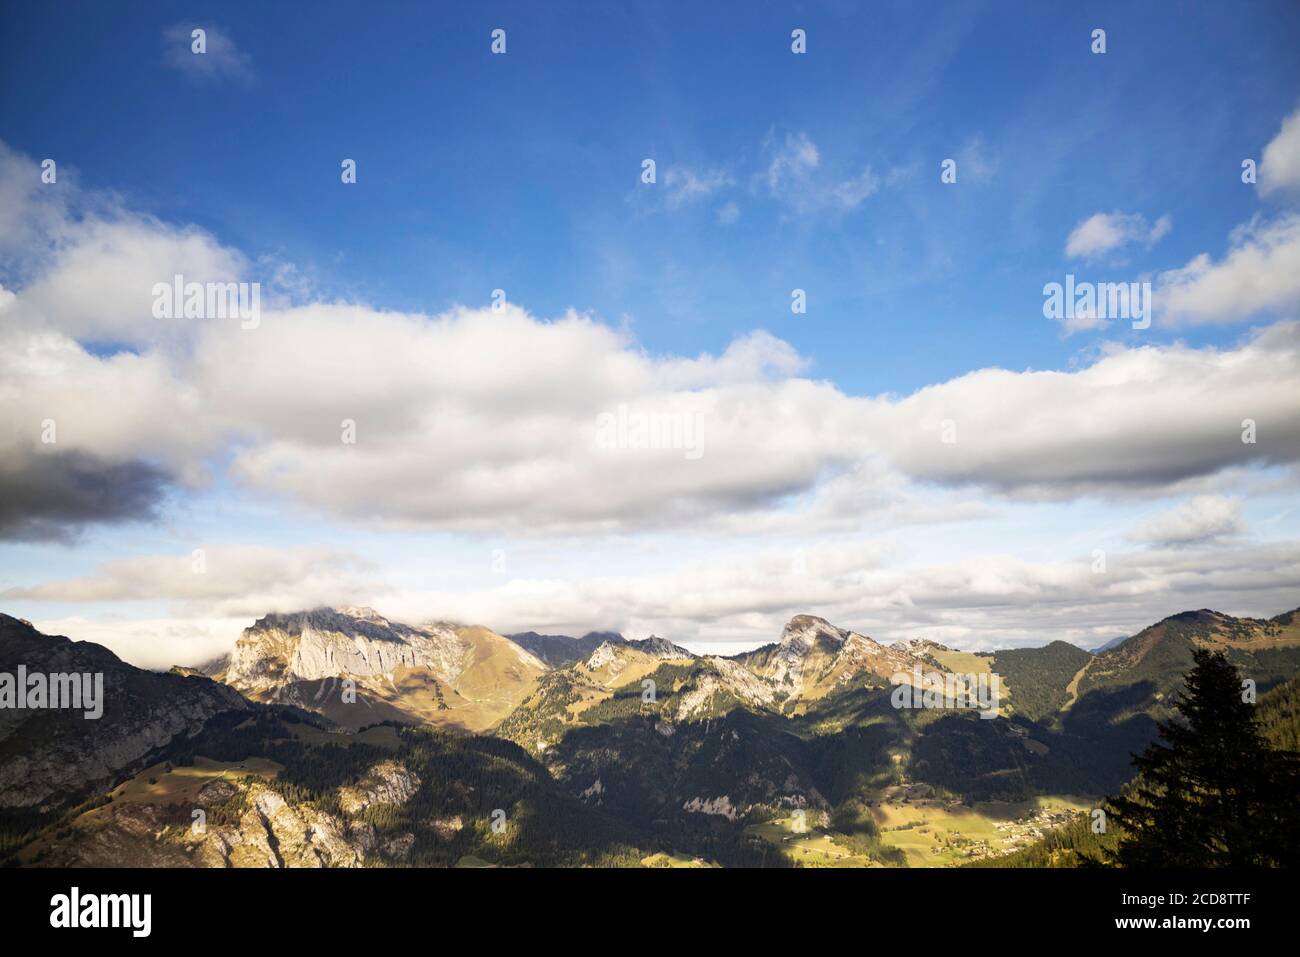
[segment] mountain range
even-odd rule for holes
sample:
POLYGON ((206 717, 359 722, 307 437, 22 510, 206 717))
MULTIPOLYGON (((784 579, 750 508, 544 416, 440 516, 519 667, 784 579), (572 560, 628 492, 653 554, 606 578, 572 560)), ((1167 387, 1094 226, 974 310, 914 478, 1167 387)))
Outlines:
POLYGON ((1042 647, 975 653, 917 639, 886 644, 809 614, 792 617, 775 642, 734 656, 698 655, 660 636, 635 641, 607 631, 574 638, 528 632, 506 636, 476 625, 395 622, 366 607, 269 614, 246 628, 223 659, 162 674, 133 668, 99 645, 41 634, 26 622, 0 614, 0 671, 104 672, 107 704, 98 722, 64 711, 0 710, 0 854, 20 864, 254 866, 449 864, 849 865, 954 864, 1014 851, 1129 780, 1129 756, 1150 743, 1199 647, 1221 649, 1264 696, 1300 673, 1300 622, 1292 611, 1268 620, 1237 618, 1206 610, 1175 614, 1096 654, 1058 640, 1042 647), (1002 693, 992 710, 896 707, 894 684, 997 679, 1002 693))

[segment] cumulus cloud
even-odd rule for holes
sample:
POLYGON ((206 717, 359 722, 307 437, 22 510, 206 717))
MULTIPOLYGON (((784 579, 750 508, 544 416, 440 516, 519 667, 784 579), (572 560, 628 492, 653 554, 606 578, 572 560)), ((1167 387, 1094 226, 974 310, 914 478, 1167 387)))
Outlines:
POLYGON ((1242 532, 1241 499, 1219 495, 1199 495, 1189 499, 1170 510, 1141 523, 1129 535, 1130 539, 1137 542, 1176 546, 1208 541, 1242 532))
POLYGON ((813 486, 823 471, 847 464, 851 450, 838 446, 833 424, 848 413, 841 394, 829 385, 784 376, 798 362, 788 345, 762 333, 739 339, 720 356, 652 359, 602 324, 576 314, 543 323, 519 310, 465 310, 431 320, 348 307, 309 308, 271 316, 255 336, 222 336, 202 349, 198 378, 223 399, 225 416, 257 438, 237 451, 232 471, 240 481, 337 514, 506 531, 601 530, 691 522, 720 509, 746 509, 813 486), (602 416, 689 426, 693 445, 602 442, 602 416), (286 355, 308 335, 314 347, 287 368, 273 357, 286 355), (344 419, 356 422, 357 444, 341 444, 339 426, 344 419), (483 355, 498 357, 491 374, 484 376, 483 355))
POLYGON ((153 315, 154 287, 159 282, 171 284, 179 274, 188 282, 237 282, 249 278, 249 266, 242 254, 219 245, 208 233, 194 229, 180 229, 145 218, 128 217, 106 221, 88 221, 54 251, 49 270, 24 290, 19 307, 57 327, 58 331, 83 341, 119 343, 156 343, 183 334, 183 330, 158 321, 153 315))
POLYGON ((199 393, 161 352, 95 354, 35 315, 14 295, 0 295, 0 413, 7 428, 0 432, 0 538, 65 538, 89 524, 152 518, 175 482, 198 483, 207 472, 203 460, 218 440, 212 423, 201 415, 199 393))
MULTIPOLYGON (((1230 348, 1117 347, 1072 372, 984 369, 904 395, 855 396, 809 376, 809 364, 791 345, 762 331, 739 337, 718 354, 651 355, 626 333, 575 311, 548 321, 519 309, 454 309, 436 316, 383 311, 357 303, 268 304, 256 330, 223 320, 156 320, 137 296, 178 269, 221 279, 244 276, 244 260, 206 234, 123 213, 63 218, 44 209, 50 239, 47 269, 0 298, 0 405, 14 428, 0 434, 0 481, 14 500, 32 503, 33 490, 49 485, 50 502, 24 527, 0 523, 3 534, 31 536, 42 525, 140 517, 171 487, 198 487, 219 473, 250 491, 330 516, 363 522, 508 534, 605 533, 646 528, 778 524, 784 511, 830 525, 962 513, 963 503, 918 503, 912 486, 978 489, 1031 498, 1168 493, 1225 470, 1295 462, 1300 456, 1300 392, 1278 386, 1300 378, 1300 325, 1281 322, 1230 348), (85 504, 67 501, 82 485, 47 481, 54 449, 128 476, 117 499, 84 489, 85 504), (601 423, 609 420, 667 423, 659 443, 603 434, 601 423), (1258 422, 1258 442, 1243 445, 1239 431, 1246 417, 1258 422), (57 445, 41 443, 41 422, 57 422, 57 445), (93 349, 91 342, 118 343, 127 349, 93 349)), ((816 149, 797 140, 777 176, 815 165, 816 149)))
POLYGON ((1134 243, 1152 245, 1168 233, 1172 225, 1169 216, 1162 216, 1151 226, 1142 214, 1128 214, 1118 211, 1108 213, 1098 212, 1077 224, 1068 237, 1065 250, 1066 257, 1072 258, 1095 259, 1134 243))
POLYGON ((1155 288, 1155 303, 1159 321, 1166 324, 1201 324, 1243 321, 1268 312, 1286 312, 1300 305, 1300 214, 1292 213, 1269 220, 1257 217, 1232 232, 1228 253, 1216 263, 1208 253, 1201 253, 1184 266, 1159 274, 1155 288))
POLYGON ((1146 346, 1138 348, 1113 347, 1094 363, 1072 372, 981 370, 921 390, 903 399, 884 398, 871 401, 861 420, 873 441, 905 475, 948 485, 975 485, 1033 498, 1056 499, 1081 495, 1140 494, 1176 487, 1180 482, 1253 463, 1291 463, 1300 457, 1300 390, 1277 387, 1300 377, 1300 324, 1286 323, 1267 328, 1233 349, 1146 346), (1257 443, 1242 443, 1242 421, 1254 418, 1259 430, 1257 443), (946 421, 953 441, 943 442, 946 421))
POLYGON ((232 80, 246 84, 252 81, 254 74, 251 58, 237 48, 233 39, 224 29, 208 24, 179 23, 166 29, 163 34, 165 63, 189 76, 202 81, 232 80), (194 30, 204 30, 204 52, 195 52, 194 30))
POLYGON ((70 541, 86 525, 103 522, 142 521, 154 518, 170 481, 166 471, 148 462, 136 460, 109 462, 82 451, 51 451, 21 459, 0 460, 0 539, 70 541))
POLYGON ((1262 154, 1258 172, 1259 190, 1261 194, 1268 195, 1283 192, 1300 191, 1300 108, 1285 118, 1278 133, 1266 146, 1262 154))

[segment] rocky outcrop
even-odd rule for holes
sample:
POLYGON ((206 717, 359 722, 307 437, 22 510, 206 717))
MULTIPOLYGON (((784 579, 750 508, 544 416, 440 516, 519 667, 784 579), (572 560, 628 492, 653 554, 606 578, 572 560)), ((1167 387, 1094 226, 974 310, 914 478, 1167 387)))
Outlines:
POLYGON ((345 727, 359 727, 385 720, 458 726, 469 731, 485 731, 506 716, 530 690, 547 666, 528 651, 489 629, 438 622, 414 625, 389 620, 370 608, 321 608, 289 614, 269 614, 243 630, 221 679, 258 701, 290 704, 321 713, 345 727))
POLYGON ((238 782, 217 778, 198 791, 198 804, 215 821, 219 808, 242 807, 236 824, 193 824, 190 809, 127 801, 116 802, 83 815, 73 823, 70 837, 44 847, 30 863, 62 867, 128 867, 151 866, 184 867, 283 868, 353 867, 406 861, 415 845, 415 835, 407 831, 378 837, 373 825, 357 817, 374 802, 405 803, 418 789, 418 778, 398 761, 378 763, 356 787, 339 789, 341 815, 327 813, 308 803, 290 803, 269 785, 246 777, 238 782))
POLYGON ((369 774, 354 786, 339 789, 340 806, 347 814, 358 814, 374 804, 403 804, 415 794, 420 784, 419 777, 397 761, 386 761, 376 765, 369 774))
POLYGON ((682 808, 686 813, 694 813, 724 817, 730 821, 737 820, 738 812, 727 795, 723 795, 713 799, 694 797, 683 803, 682 808))
POLYGON ((921 657, 938 652, 948 652, 952 650, 946 646, 929 639, 915 639, 898 640, 888 645, 892 649, 921 657))
POLYGON ((821 618, 809 615, 796 615, 786 625, 779 642, 735 658, 755 674, 771 683, 774 690, 788 699, 819 696, 861 675, 872 675, 886 680, 895 674, 907 671, 923 659, 899 645, 885 646, 868 637, 833 625, 821 618))
POLYGON ((658 636, 653 635, 645 639, 625 641, 627 646, 655 658, 666 660, 679 659, 691 659, 695 657, 690 651, 668 640, 658 636))
POLYGON ((646 639, 634 640, 605 641, 594 651, 584 664, 588 671, 595 671, 633 659, 638 655, 657 660, 689 660, 695 657, 690 651, 656 635, 646 639))
POLYGON ((339 609, 320 608, 311 611, 267 615, 242 633, 229 660, 224 680, 238 688, 261 690, 296 681, 311 681, 341 676, 374 677, 393 673, 400 668, 426 669, 453 684, 469 663, 472 645, 458 634, 454 626, 440 623, 417 627, 387 620, 371 609, 339 609))

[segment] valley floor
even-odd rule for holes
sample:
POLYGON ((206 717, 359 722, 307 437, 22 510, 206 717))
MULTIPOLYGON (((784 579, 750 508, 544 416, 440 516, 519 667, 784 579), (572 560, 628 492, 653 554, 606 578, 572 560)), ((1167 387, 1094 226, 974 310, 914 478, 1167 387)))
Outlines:
MULTIPOLYGON (((905 860, 897 862, 908 867, 950 867, 999 856, 1028 847, 1051 830, 1067 823, 1075 815, 1086 811, 1096 803, 1078 796, 1043 796, 1023 802, 977 802, 969 806, 958 801, 928 796, 930 788, 900 786, 888 789, 869 805, 883 845, 901 851, 905 860)), ((792 863, 806 867, 883 867, 878 855, 856 851, 844 837, 827 827, 815 826, 807 819, 791 815, 748 827, 747 832, 769 842, 792 863)))

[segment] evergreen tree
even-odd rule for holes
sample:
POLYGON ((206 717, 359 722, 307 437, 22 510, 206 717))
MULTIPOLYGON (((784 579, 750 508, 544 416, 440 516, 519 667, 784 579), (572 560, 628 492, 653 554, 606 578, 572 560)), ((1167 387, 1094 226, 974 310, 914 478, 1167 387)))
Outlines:
POLYGON ((1260 732, 1253 703, 1244 702, 1241 677, 1222 652, 1194 651, 1195 668, 1186 676, 1186 689, 1175 705, 1178 717, 1159 726, 1161 740, 1133 760, 1139 776, 1121 795, 1108 801, 1110 815, 1123 829, 1123 836, 1111 861, 1125 867, 1283 866, 1300 863, 1300 837, 1295 806, 1300 793, 1300 766, 1294 753, 1272 750, 1260 732))

